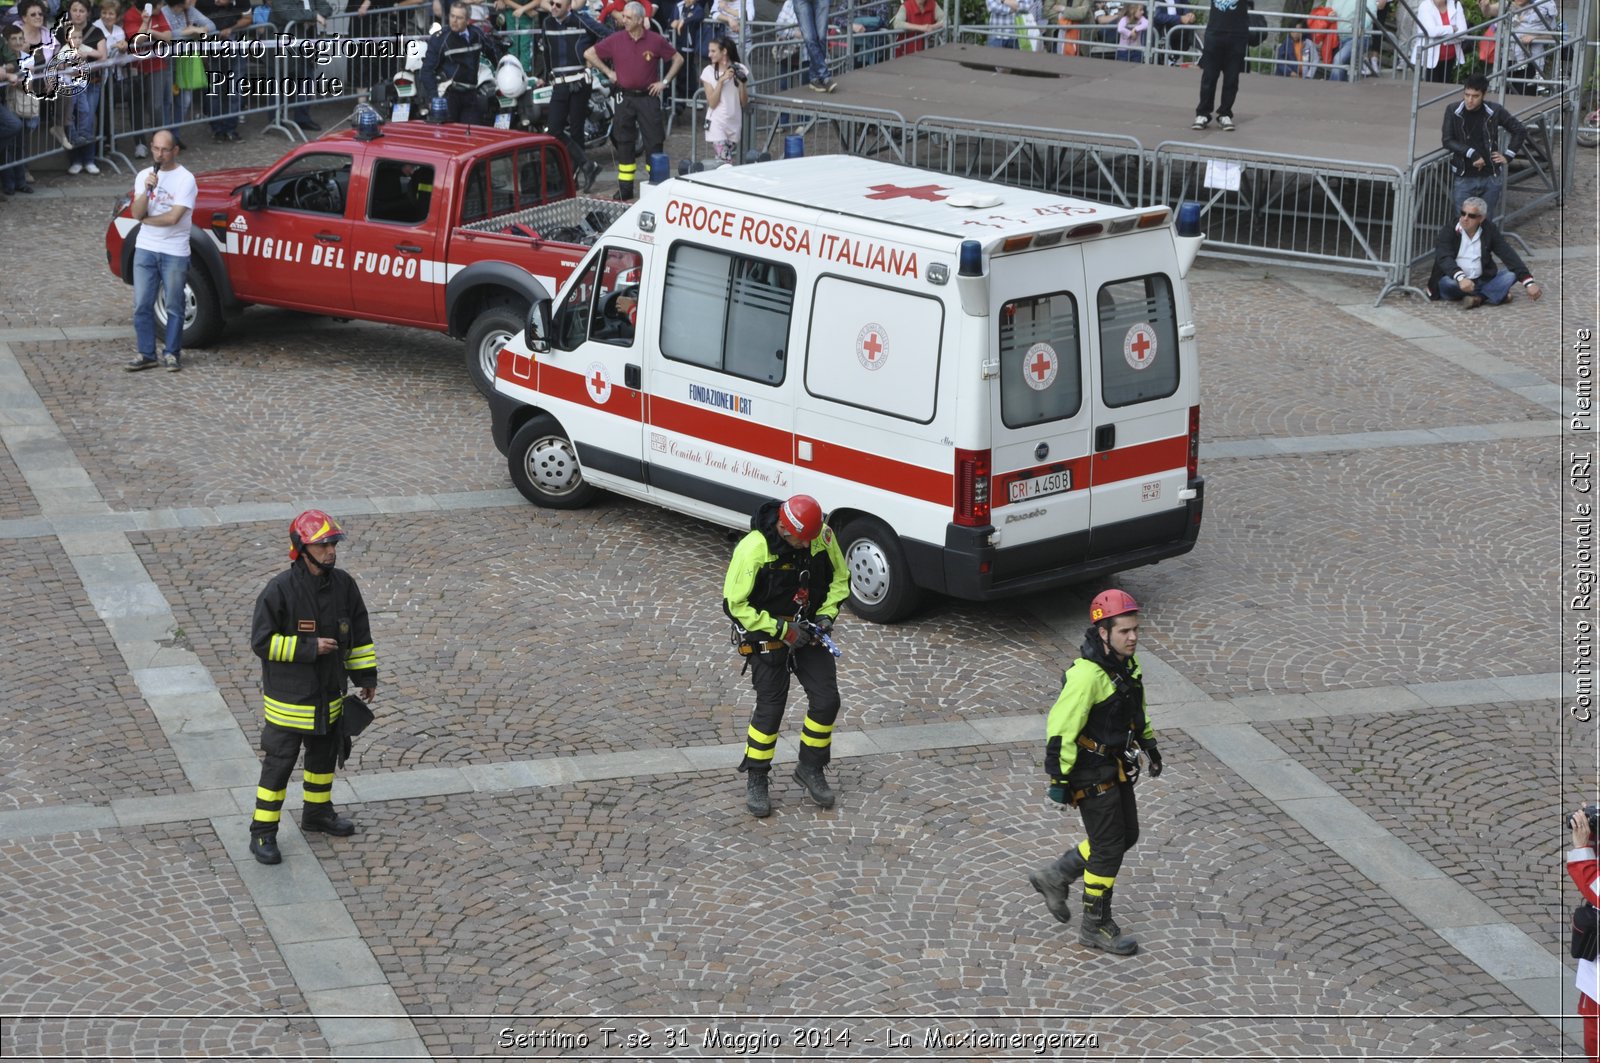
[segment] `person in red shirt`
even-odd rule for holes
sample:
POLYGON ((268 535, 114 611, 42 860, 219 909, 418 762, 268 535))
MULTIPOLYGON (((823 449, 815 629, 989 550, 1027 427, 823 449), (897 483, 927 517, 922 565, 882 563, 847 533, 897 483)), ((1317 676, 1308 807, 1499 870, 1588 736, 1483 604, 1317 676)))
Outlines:
MULTIPOLYGON (((1600 905, 1600 862, 1593 847, 1589 821, 1589 809, 1579 808, 1570 816, 1572 848, 1566 855, 1566 865, 1569 876, 1590 905, 1600 905)), ((1584 1047, 1585 1057, 1593 1063, 1600 1063, 1600 975, 1595 960, 1579 959, 1576 984, 1579 991, 1579 1014, 1583 1020, 1584 1047)))
POLYGON ((661 99, 683 66, 683 57, 665 37, 647 27, 647 9, 637 0, 629 0, 622 12, 624 32, 612 34, 585 51, 585 62, 601 71, 620 95, 613 118, 612 140, 618 163, 619 188, 615 198, 624 202, 634 198, 637 176, 637 142, 642 138, 645 159, 662 150, 666 134, 661 99), (660 77, 660 63, 670 60, 670 69, 660 77))
MULTIPOLYGON (((629 0, 605 0, 598 13, 597 18, 603 25, 613 25, 612 19, 615 15, 618 25, 621 21, 621 16, 629 0)), ((647 0, 639 0, 644 10, 645 24, 649 24, 653 17, 653 7, 647 0)))

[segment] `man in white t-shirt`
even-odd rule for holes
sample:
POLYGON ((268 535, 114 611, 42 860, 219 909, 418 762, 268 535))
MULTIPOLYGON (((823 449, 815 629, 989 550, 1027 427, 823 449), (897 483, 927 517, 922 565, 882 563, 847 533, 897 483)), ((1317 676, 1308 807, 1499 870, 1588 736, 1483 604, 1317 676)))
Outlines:
POLYGON ((151 138, 151 152, 156 164, 138 173, 133 186, 132 217, 142 223, 137 233, 133 263, 135 308, 132 316, 139 355, 123 368, 131 372, 157 366, 154 305, 158 288, 164 291, 166 313, 165 348, 161 361, 169 372, 179 372, 193 208, 198 195, 194 176, 178 162, 180 149, 171 130, 160 130, 151 138))

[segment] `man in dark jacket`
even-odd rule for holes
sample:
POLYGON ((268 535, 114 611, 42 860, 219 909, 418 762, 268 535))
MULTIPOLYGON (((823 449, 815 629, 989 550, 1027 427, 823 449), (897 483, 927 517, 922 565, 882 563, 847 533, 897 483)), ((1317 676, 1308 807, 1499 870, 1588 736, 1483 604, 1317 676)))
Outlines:
POLYGON ((1487 203, 1480 197, 1470 197, 1464 202, 1458 223, 1445 225, 1438 238, 1433 270, 1428 285, 1430 299, 1463 300, 1463 309, 1474 309, 1486 302, 1497 305, 1510 299, 1510 289, 1514 283, 1521 282, 1531 299, 1538 300, 1543 290, 1496 226, 1486 219, 1487 203), (1497 256, 1504 264, 1504 269, 1496 265, 1497 256))
POLYGON ((791 674, 798 678, 809 699, 795 776, 819 807, 831 808, 836 800, 823 772, 830 759, 831 741, 841 701, 834 657, 816 642, 802 622, 809 622, 825 634, 830 632, 849 590, 849 576, 838 543, 815 498, 797 494, 784 502, 770 501, 759 509, 748 532, 735 548, 724 583, 724 609, 737 626, 741 653, 748 658, 757 703, 748 726, 746 752, 737 770, 747 773, 747 810, 758 818, 771 814, 768 780, 787 699, 791 674))
POLYGON ((448 28, 429 38, 423 63, 418 75, 418 85, 429 107, 436 96, 440 82, 450 81, 446 94, 448 122, 466 122, 470 124, 487 124, 484 113, 484 98, 477 90, 480 62, 486 60, 491 67, 498 61, 501 51, 497 43, 478 26, 469 23, 469 5, 460 2, 451 4, 448 17, 448 28))
POLYGON ((539 22, 552 89, 547 120, 548 131, 564 140, 572 159, 580 190, 586 193, 591 190, 601 165, 588 157, 585 146, 586 121, 589 114, 591 89, 583 54, 611 32, 585 11, 572 11, 568 0, 549 0, 549 9, 539 22))
POLYGON ((252 822, 250 852, 261 864, 281 863, 276 837, 289 778, 304 746, 302 829, 343 837, 356 833, 354 823, 335 812, 331 796, 336 764, 349 752, 343 726, 346 682, 354 681, 364 701, 371 702, 376 690, 376 656, 365 605, 355 579, 336 566, 338 542, 346 537, 336 520, 319 510, 307 510, 290 523, 291 566, 271 580, 256 600, 251 633, 252 649, 261 660, 265 714, 261 742, 264 757, 252 822))
POLYGON ((1522 149, 1526 134, 1524 126, 1501 105, 1488 103, 1485 98, 1489 83, 1484 75, 1475 73, 1465 78, 1462 102, 1445 110, 1441 136, 1443 146, 1451 152, 1450 166, 1453 174, 1452 201, 1459 211, 1468 197, 1481 197, 1488 204, 1488 221, 1498 217, 1505 167, 1522 149), (1506 148, 1500 148, 1500 133, 1503 129, 1509 138, 1506 148))

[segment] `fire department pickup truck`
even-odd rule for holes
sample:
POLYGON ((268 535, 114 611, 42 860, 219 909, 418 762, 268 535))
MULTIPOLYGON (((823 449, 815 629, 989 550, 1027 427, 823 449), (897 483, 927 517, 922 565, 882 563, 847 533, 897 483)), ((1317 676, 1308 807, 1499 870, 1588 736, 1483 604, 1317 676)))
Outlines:
MULTIPOLYGON (((549 136, 470 126, 393 123, 368 140, 347 129, 296 147, 269 167, 227 169, 199 175, 185 306, 184 347, 205 347, 219 336, 227 319, 256 303, 345 319, 364 319, 433 330, 466 339, 466 365, 477 387, 491 393, 498 350, 523 327, 530 306, 553 295, 596 238, 626 207, 612 201, 574 196, 571 164, 563 144, 549 136)), ((131 285, 135 221, 125 197, 106 233, 107 264, 113 273, 131 285)))

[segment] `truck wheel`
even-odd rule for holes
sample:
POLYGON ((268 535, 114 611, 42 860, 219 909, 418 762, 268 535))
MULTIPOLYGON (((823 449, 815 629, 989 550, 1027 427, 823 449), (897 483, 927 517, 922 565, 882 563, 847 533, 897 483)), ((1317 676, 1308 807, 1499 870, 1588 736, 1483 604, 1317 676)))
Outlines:
MULTIPOLYGON (((210 346, 220 334, 223 321, 213 285, 205 267, 192 264, 186 277, 184 323, 181 339, 184 350, 210 346)), ((154 311, 158 332, 165 329, 167 319, 164 295, 157 298, 154 311)))
POLYGON ((577 509, 589 504, 599 491, 584 480, 575 447, 557 421, 546 413, 532 418, 515 433, 508 451, 508 461, 511 478, 520 492, 533 503, 546 508, 577 509))
POLYGON ((842 551, 850 577, 851 592, 849 602, 853 612, 861 618, 877 623, 892 623, 909 615, 919 602, 920 590, 914 583, 897 536, 883 522, 871 517, 860 517, 850 522, 841 535, 842 551))
POLYGON ((493 394, 497 358, 501 348, 523 329, 527 314, 517 314, 513 307, 497 305, 487 308, 478 315, 466 336, 465 360, 469 374, 478 390, 486 396, 493 394))

